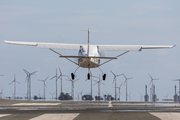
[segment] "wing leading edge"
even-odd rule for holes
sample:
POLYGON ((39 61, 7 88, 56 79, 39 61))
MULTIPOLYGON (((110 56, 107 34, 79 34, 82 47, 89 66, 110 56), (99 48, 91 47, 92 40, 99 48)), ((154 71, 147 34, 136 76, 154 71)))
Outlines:
MULTIPOLYGON (((99 51, 141 51, 143 49, 163 49, 172 48, 176 46, 174 45, 97 45, 99 51)), ((66 49, 75 50, 79 50, 82 45, 80 44, 71 44, 55 43, 49 43, 33 42, 25 42, 13 41, 9 41, 3 40, 8 44, 24 45, 33 46, 37 46, 39 48, 43 48, 60 49, 66 49)))

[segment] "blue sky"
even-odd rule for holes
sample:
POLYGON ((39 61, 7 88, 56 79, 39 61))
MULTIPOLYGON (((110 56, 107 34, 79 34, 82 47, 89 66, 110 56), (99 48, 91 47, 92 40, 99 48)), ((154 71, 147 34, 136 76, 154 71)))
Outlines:
MULTIPOLYGON (((148 1, 139 0, 133 1, 120 1, 116 0, 110 1, 105 0, 93 1, 72 0, 60 1, 56 0, 50 1, 43 0, 35 1, 34 0, 28 1, 18 0, 20 1, 7 0, 9 1, 0 1, 0 67, 1 65, 0 74, 6 75, 4 77, 0 77, 0 89, 3 89, 4 96, 11 96, 11 91, 13 91, 13 85, 8 85, 13 79, 15 73, 16 75, 16 80, 22 83, 17 85, 17 96, 25 96, 26 92, 26 85, 25 81, 26 75, 22 69, 25 69, 31 72, 38 70, 38 73, 32 77, 32 95, 39 94, 39 91, 43 96, 43 84, 36 79, 45 79, 48 75, 51 79, 55 74, 56 68, 61 67, 63 73, 68 75, 75 70, 77 66, 62 58, 59 58, 58 55, 47 49, 39 49, 35 47, 11 45, 5 44, 3 40, 20 41, 72 43, 87 43, 87 32, 80 31, 89 28, 97 32, 90 32, 90 44, 116 44, 135 45, 139 44, 144 45, 176 45, 176 47, 172 49, 160 50, 144 50, 140 52, 131 52, 115 60, 108 63, 101 67, 102 71, 107 74, 107 79, 101 87, 102 94, 107 92, 114 95, 114 90, 112 82, 113 77, 109 70, 111 70, 117 74, 123 73, 129 77, 134 77, 134 79, 130 80, 128 86, 128 90, 131 94, 132 100, 140 100, 140 93, 144 94, 144 86, 150 82, 149 73, 155 78, 159 78, 159 80, 155 82, 157 95, 159 99, 163 99, 169 92, 169 97, 174 96, 174 85, 178 85, 178 83, 171 81, 175 79, 180 78, 179 74, 180 68, 179 62, 180 26, 180 10, 179 6, 180 2, 176 0, 171 1, 165 0, 154 1, 156 0, 148 1)), ((87 70, 82 68, 78 70, 77 75, 80 80, 75 83, 75 92, 85 91, 83 93, 90 93, 90 81, 85 82, 87 70)), ((47 83, 46 97, 50 98, 52 96, 49 93, 55 92, 55 81, 48 80, 47 83)), ((78 51, 66 50, 56 50, 64 55, 77 55, 78 51)), ((69 93, 71 90, 71 84, 67 81, 64 80, 63 85, 63 91, 69 93)), ((116 56, 122 52, 106 52, 106 56, 116 56)), ((100 74, 99 69, 92 69, 93 74, 97 76, 100 74)), ((124 78, 120 76, 117 80, 117 84, 120 85, 124 80, 124 78)), ((125 85, 122 88, 122 100, 125 100, 125 85)), ((94 91, 94 95, 97 95, 97 86, 93 86, 94 91)), ((57 84, 60 85, 60 80, 57 84)), ((60 86, 57 90, 60 91, 60 86)))

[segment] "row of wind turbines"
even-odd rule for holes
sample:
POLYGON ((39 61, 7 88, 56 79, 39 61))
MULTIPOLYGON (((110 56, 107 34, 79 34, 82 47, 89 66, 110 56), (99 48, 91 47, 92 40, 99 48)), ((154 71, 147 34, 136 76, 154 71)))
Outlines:
MULTIPOLYGON (((128 80, 133 79, 133 77, 127 77, 122 73, 117 75, 110 71, 113 75, 114 76, 113 83, 114 85, 115 83, 115 100, 118 100, 117 97, 117 88, 119 92, 119 100, 120 102, 120 90, 122 86, 122 85, 126 85, 126 101, 128 101, 128 97, 130 98, 130 94, 128 95, 128 80), (116 78, 120 76, 123 76, 125 79, 125 81, 121 83, 119 87, 117 87, 117 82, 116 78)), ((66 80, 71 82, 71 95, 74 100, 74 83, 80 79, 77 79, 73 80, 68 77, 70 76, 64 75, 63 75, 60 68, 59 67, 59 71, 60 75, 59 76, 56 68, 56 74, 50 80, 56 79, 55 80, 56 82, 55 87, 56 85, 56 91, 55 93, 50 93, 52 96, 53 99, 53 96, 56 92, 56 95, 55 99, 59 98, 58 97, 57 86, 57 82, 59 78, 61 81, 61 86, 60 93, 62 93, 63 84, 62 80, 63 81, 62 77, 67 77, 67 79, 66 80)), ((34 76, 37 71, 31 73, 24 69, 23 70, 27 76, 25 82, 27 82, 27 99, 30 100, 31 100, 31 77, 33 74, 34 76)), ((100 78, 100 75, 99 77, 93 76, 91 73, 91 95, 92 97, 93 95, 92 81, 93 81, 97 82, 93 84, 94 85, 98 84, 98 96, 100 96, 100 84, 101 84, 105 85, 100 78), (94 80, 92 79, 93 77, 95 78, 99 78, 99 80, 94 80)), ((16 80, 16 78, 14 73, 14 80, 10 83, 9 84, 10 86, 13 82, 14 84, 14 92, 13 97, 15 100, 16 96, 16 83, 20 84, 21 83, 16 80)), ((43 82, 44 86, 44 99, 46 98, 45 95, 45 88, 47 87, 45 82, 46 82, 49 77, 49 76, 45 78, 47 79, 41 80, 43 79, 39 79, 37 80, 43 82)), ((153 81, 159 79, 154 79, 149 73, 151 80, 149 84, 150 85, 151 83, 151 90, 154 85, 153 81)), ((80 94, 82 98, 82 95, 83 90, 81 93, 77 93, 78 95, 78 100, 79 98, 79 94, 80 94)), ((2 89, 0 93, 0 98, 2 98, 2 89)), ((175 80, 173 81, 179 81, 179 86, 180 86, 180 80, 180 79, 175 80)), ((141 98, 141 102, 143 97, 143 96, 140 92, 141 98)), ((150 93, 152 95, 154 94, 152 90, 150 93)), ((179 97, 180 96, 180 92, 179 92, 179 97)), ((0 76, 4 76, 2 75, 0 75, 0 76)), ((75 77, 77 77, 76 75, 75 77)), ((180 91, 180 87, 179 90, 180 91)), ((87 82, 87 79, 86 80, 87 82)))

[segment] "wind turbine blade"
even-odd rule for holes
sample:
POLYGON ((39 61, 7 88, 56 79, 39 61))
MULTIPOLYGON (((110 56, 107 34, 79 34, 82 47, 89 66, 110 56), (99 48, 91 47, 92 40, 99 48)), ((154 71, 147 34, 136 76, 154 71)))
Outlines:
POLYGON ((180 79, 174 79, 176 80, 172 80, 175 81, 180 81, 180 79))
POLYGON ((129 78, 126 79, 133 79, 133 77, 129 78))
POLYGON ((117 77, 120 76, 124 75, 123 74, 119 74, 118 76, 117 74, 117 77))
POLYGON ((149 73, 150 78, 153 79, 151 75, 149 73))
POLYGON ((60 75, 62 75, 62 73, 60 67, 59 68, 60 75))
POLYGON ((16 81, 16 82, 20 84, 20 82, 16 81))
POLYGON ((79 80, 78 78, 77 80, 73 81, 75 82, 79 80))
POLYGON ((54 79, 56 76, 55 76, 50 79, 50 80, 54 79))
POLYGON ((33 75, 37 72, 39 71, 34 71, 36 72, 32 72, 31 75, 33 75))
POLYGON ((123 83, 121 83, 121 85, 119 87, 120 89, 123 83))
POLYGON ((122 74, 125 78, 126 79, 128 78, 122 73, 122 74))
POLYGON ((106 85, 104 83, 100 82, 101 84, 106 85))
POLYGON ((110 70, 113 75, 116 76, 111 70, 110 70))
POLYGON ((99 82, 92 84, 94 85, 98 83, 99 82))
POLYGON ((49 76, 43 81, 45 82, 49 77, 49 76))
POLYGON ((26 74, 30 74, 27 70, 23 69, 26 74))
POLYGON ((9 85, 13 83, 14 81, 14 80, 10 83, 9 84, 9 85))
POLYGON ((114 77, 113 82, 114 85, 114 82, 116 78, 117 77, 114 77))

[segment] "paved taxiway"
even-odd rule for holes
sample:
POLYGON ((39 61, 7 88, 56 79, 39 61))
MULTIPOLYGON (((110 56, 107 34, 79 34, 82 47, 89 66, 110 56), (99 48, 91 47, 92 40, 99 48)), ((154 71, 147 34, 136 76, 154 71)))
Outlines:
POLYGON ((58 120, 56 119, 65 120, 119 120, 172 120, 179 120, 180 118, 180 108, 179 103, 145 103, 131 102, 127 103, 123 102, 110 102, 82 101, 59 101, 55 102, 49 101, 20 101, 4 100, 0 100, 0 120, 58 120))

